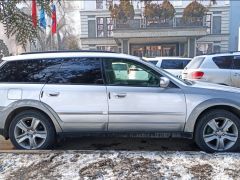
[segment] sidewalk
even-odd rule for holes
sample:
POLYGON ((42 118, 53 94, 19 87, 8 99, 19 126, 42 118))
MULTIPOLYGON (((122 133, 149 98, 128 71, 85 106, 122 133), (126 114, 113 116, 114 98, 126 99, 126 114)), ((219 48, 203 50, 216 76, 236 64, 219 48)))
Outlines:
POLYGON ((0 137, 0 150, 12 150, 13 148, 13 147, 10 141, 6 141, 1 135, 0 137))

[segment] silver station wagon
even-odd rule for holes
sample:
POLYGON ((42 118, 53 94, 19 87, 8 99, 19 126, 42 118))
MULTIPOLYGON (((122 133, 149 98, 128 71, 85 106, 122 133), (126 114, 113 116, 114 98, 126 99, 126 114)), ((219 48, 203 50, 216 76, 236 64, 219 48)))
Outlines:
POLYGON ((4 57, 0 65, 0 134, 11 141, 17 149, 43 149, 52 148, 57 138, 68 136, 98 135, 102 134, 109 135, 114 134, 128 136, 141 135, 172 138, 178 137, 193 138, 199 147, 203 150, 209 152, 235 151, 239 149, 240 125, 240 89, 236 88, 200 82, 184 81, 177 78, 163 70, 134 56, 114 53, 81 51, 82 52, 51 52, 23 54, 18 56, 4 57))

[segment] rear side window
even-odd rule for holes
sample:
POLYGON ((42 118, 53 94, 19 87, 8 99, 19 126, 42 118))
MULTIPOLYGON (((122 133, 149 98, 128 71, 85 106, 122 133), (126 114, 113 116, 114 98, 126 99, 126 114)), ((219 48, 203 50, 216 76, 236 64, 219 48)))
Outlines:
POLYGON ((183 69, 183 61, 181 60, 165 60, 163 59, 161 64, 161 68, 166 69, 183 69))
POLYGON ((58 72, 54 75, 54 77, 50 79, 49 83, 56 84, 81 84, 88 85, 103 84, 103 80, 101 68, 101 61, 97 59, 93 58, 67 58, 69 59, 65 59, 65 60, 58 72))
POLYGON ((233 56, 218 56, 220 57, 215 57, 213 58, 213 62, 221 69, 232 69, 233 61, 233 56))
POLYGON ((183 64, 183 69, 189 64, 190 60, 182 60, 183 64))
POLYGON ((45 83, 48 79, 51 76, 55 73, 60 66, 61 64, 61 59, 48 59, 42 60, 36 59, 34 60, 23 60, 7 62, 4 64, 0 70, 0 82, 5 82, 26 83, 45 83))
POLYGON ((200 67, 202 64, 205 58, 206 57, 195 57, 195 59, 194 57, 186 67, 188 69, 196 69, 200 68, 200 67))
POLYGON ((162 61, 161 68, 166 69, 182 69, 186 67, 186 66, 189 62, 189 60, 184 60, 178 59, 172 60, 168 60, 164 59, 166 60, 163 59, 162 61))

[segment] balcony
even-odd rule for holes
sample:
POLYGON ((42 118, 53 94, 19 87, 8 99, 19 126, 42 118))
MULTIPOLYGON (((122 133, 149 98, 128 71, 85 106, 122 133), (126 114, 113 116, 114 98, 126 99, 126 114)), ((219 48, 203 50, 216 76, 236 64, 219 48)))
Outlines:
POLYGON ((207 18, 201 18, 195 19, 191 21, 186 22, 181 18, 175 18, 172 20, 166 21, 152 20, 148 20, 145 18, 143 19, 138 19, 130 20, 125 23, 123 23, 115 21, 113 30, 114 34, 114 38, 122 38, 143 37, 166 37, 187 36, 185 37, 192 36, 203 36, 208 34, 210 27, 210 23, 205 20, 207 18))

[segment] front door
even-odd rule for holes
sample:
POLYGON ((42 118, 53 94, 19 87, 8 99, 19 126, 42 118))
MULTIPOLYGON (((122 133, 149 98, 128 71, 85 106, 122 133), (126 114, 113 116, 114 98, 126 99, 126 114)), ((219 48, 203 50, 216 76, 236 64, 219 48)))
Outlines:
POLYGON ((69 58, 65 59, 58 72, 49 81, 42 90, 41 97, 41 101, 48 105, 57 113, 60 118, 62 122, 61 124, 64 132, 98 131, 103 131, 107 130, 108 116, 108 104, 107 100, 106 87, 103 82, 103 79, 101 69, 101 62, 94 58, 69 58))
POLYGON ((140 63, 134 61, 123 59, 104 59, 104 66, 107 82, 108 83, 107 87, 109 106, 109 122, 108 131, 177 131, 182 131, 185 123, 186 106, 184 94, 181 89, 172 83, 168 88, 160 88, 159 81, 160 83, 160 74, 159 74, 150 68, 140 63), (129 76, 118 76, 114 64, 126 64, 127 69, 126 72, 129 76))

